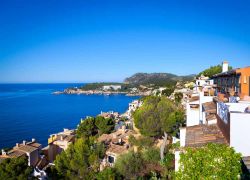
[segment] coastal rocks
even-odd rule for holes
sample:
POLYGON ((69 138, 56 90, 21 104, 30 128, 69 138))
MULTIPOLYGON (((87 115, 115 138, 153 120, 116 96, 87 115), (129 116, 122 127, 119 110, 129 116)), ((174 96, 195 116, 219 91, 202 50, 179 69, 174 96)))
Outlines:
POLYGON ((57 95, 64 94, 69 94, 67 95, 73 94, 82 95, 80 94, 87 95, 109 95, 124 94, 128 96, 144 96, 149 94, 148 92, 146 93, 141 92, 135 93, 119 91, 112 91, 96 90, 84 90, 76 88, 69 88, 62 91, 56 91, 51 94, 57 95))

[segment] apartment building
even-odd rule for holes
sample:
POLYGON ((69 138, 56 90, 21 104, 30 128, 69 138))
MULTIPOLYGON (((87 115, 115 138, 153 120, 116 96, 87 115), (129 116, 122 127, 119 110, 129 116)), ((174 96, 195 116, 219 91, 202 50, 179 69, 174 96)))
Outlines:
POLYGON ((50 135, 49 139, 48 140, 48 146, 44 148, 43 147, 43 151, 47 158, 49 162, 53 162, 58 154, 60 154, 60 153, 68 148, 70 144, 72 144, 75 140, 75 130, 64 129, 63 132, 58 132, 60 133, 50 135))
POLYGON ((40 153, 42 146, 41 144, 37 143, 35 139, 31 139, 33 140, 30 142, 24 141, 21 143, 16 143, 16 147, 15 145, 11 150, 8 151, 2 150, 2 154, 0 155, 0 159, 2 160, 8 158, 15 158, 22 157, 26 156, 28 159, 28 165, 34 167, 35 167, 40 159, 40 153))
POLYGON ((214 81, 216 91, 219 92, 226 94, 228 94, 233 91, 234 92, 239 95, 242 100, 245 96, 250 96, 250 67, 238 68, 230 70, 228 70, 228 62, 224 61, 222 65, 223 69, 222 67, 223 71, 222 72, 213 76, 212 78, 214 81))

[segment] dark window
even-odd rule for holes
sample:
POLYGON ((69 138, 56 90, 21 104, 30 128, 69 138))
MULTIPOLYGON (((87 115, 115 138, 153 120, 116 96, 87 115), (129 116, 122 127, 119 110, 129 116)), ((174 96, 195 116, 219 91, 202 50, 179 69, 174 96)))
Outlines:
POLYGON ((108 162, 110 163, 114 163, 114 157, 112 156, 108 156, 108 162))

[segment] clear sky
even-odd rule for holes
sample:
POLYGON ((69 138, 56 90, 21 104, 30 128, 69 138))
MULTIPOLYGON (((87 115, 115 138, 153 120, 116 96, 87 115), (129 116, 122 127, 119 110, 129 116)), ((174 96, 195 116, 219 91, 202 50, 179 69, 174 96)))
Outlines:
POLYGON ((105 81, 121 81, 126 77, 138 72, 167 72, 182 75, 197 73, 209 66, 219 64, 224 60, 228 60, 233 67, 241 67, 250 65, 250 1, 236 0, 185 0, 181 1, 177 0, 149 0, 112 0, 73 0, 0 0, 0 82, 82 82, 105 81))

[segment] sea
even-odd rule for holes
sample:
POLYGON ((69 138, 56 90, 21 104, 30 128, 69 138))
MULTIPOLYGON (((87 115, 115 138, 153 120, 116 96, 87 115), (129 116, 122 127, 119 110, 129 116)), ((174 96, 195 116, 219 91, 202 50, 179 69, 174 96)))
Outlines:
POLYGON ((107 112, 108 111, 115 111, 121 113, 125 112, 129 106, 127 104, 140 97, 131 97, 123 95, 69 95, 63 94, 57 95, 51 94, 55 91, 59 91, 69 87, 78 87, 85 84, 73 83, 44 84, 36 84, 0 84, 0 149, 15 146, 15 144, 24 140, 29 141, 34 138, 45 147, 49 136, 51 134, 63 131, 63 128, 74 129, 80 122, 81 118, 85 118, 87 116, 95 116, 101 113, 101 111, 107 112))

